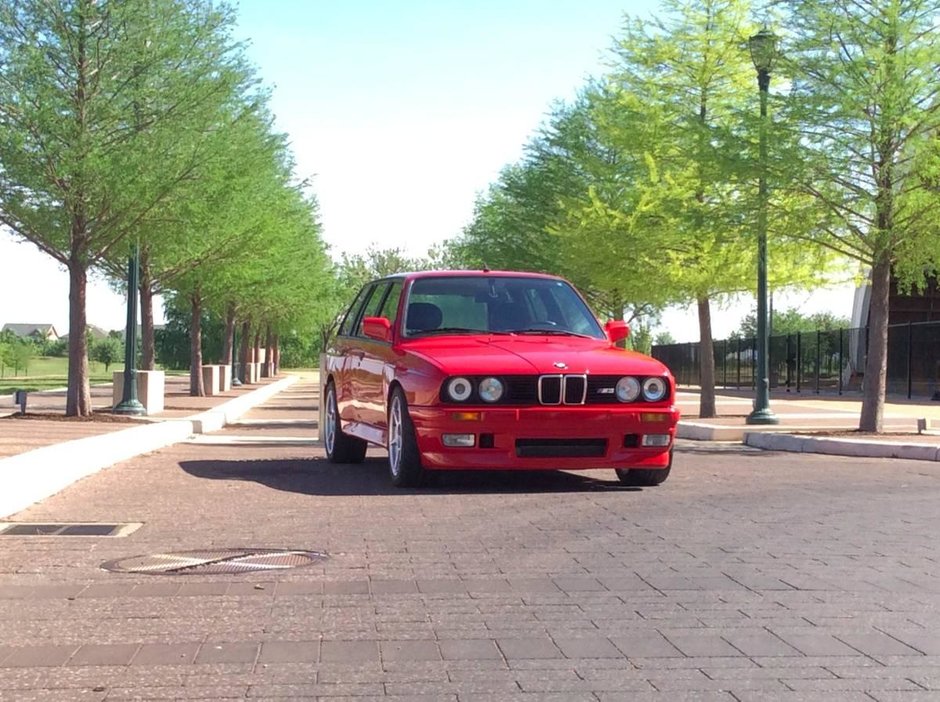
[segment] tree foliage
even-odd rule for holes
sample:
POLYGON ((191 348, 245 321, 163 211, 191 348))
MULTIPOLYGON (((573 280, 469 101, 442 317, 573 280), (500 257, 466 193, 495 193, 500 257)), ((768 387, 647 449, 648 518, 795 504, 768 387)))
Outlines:
POLYGON ((940 9, 938 0, 860 0, 850 3, 801 0, 783 3, 785 19, 793 37, 787 52, 793 81, 789 119, 801 128, 802 167, 792 170, 791 189, 813 196, 811 217, 820 225, 809 233, 813 241, 859 261, 871 270, 871 301, 860 430, 881 432, 887 367, 888 302, 892 273, 903 288, 921 287, 940 264, 940 239, 937 222, 940 217, 940 203, 933 179, 940 128, 940 38, 936 28, 940 9))

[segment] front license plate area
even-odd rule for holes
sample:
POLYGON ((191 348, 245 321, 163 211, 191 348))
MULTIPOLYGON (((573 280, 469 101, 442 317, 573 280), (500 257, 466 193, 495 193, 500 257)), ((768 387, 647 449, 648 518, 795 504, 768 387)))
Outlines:
POLYGON ((520 438, 515 441, 516 456, 523 458, 557 458, 580 457, 604 457, 607 452, 607 440, 602 438, 589 438, 575 439, 561 438, 557 439, 545 438, 528 439, 520 438))

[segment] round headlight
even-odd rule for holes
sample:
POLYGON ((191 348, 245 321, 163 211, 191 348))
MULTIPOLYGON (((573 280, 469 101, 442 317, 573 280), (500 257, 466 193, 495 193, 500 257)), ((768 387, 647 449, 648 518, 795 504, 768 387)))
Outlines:
POLYGON ((655 402, 663 399, 668 391, 668 384, 664 378, 656 377, 652 377, 646 379, 643 383, 642 389, 644 398, 648 401, 655 402))
POLYGON ((458 377, 450 380, 447 385, 447 391, 450 397, 455 401, 461 402, 466 400, 472 395, 472 385, 468 378, 458 377))
POLYGON ((637 399, 641 390, 639 381, 635 377, 627 376, 622 378, 617 382, 616 389, 616 397, 622 402, 631 402, 637 399))
POLYGON ((492 377, 487 377, 481 381, 478 388, 481 399, 486 402, 496 402, 502 397, 504 390, 503 384, 499 379, 492 377))

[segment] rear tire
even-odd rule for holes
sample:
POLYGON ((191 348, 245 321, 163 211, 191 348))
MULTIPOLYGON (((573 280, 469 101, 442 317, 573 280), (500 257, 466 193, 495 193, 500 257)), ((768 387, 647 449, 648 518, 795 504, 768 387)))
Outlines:
POLYGON ((397 387, 392 391, 388 412, 388 440, 389 472, 392 484, 398 487, 416 487, 421 483, 424 472, 418 447, 413 424, 408 411, 406 399, 402 390, 397 387))
POLYGON ((628 486, 650 487, 662 484, 668 477, 672 468, 673 450, 669 451, 669 462, 666 467, 659 469, 616 469, 617 476, 621 483, 628 486))
POLYGON ((357 464, 363 462, 366 454, 367 444, 364 440, 347 435, 342 431, 336 396, 335 386, 332 381, 327 384, 325 403, 326 401, 326 409, 324 421, 324 441, 327 457, 331 463, 342 464, 357 464))

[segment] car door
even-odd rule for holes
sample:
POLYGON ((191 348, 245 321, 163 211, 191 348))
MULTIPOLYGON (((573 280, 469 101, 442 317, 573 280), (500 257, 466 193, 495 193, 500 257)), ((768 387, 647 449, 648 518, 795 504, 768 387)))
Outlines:
POLYGON ((356 420, 356 404, 354 394, 353 376, 358 370, 362 356, 360 341, 355 332, 362 316, 362 309, 373 289, 373 284, 362 288, 349 308, 338 330, 332 353, 328 355, 328 370, 332 375, 336 389, 338 410, 340 417, 344 424, 356 420))
MULTIPOLYGON (((360 389, 362 401, 360 419, 378 432, 382 432, 382 437, 376 443, 383 443, 387 420, 387 410, 386 406, 387 390, 390 374, 386 371, 394 365, 394 355, 391 342, 371 339, 365 339, 363 343, 364 356, 361 363, 360 374, 362 384, 360 389)), ((402 281, 392 281, 385 292, 381 304, 377 307, 374 315, 363 315, 384 317, 388 318, 395 329, 399 304, 402 292, 402 281)))
POLYGON ((388 281, 378 281, 370 286, 365 300, 354 326, 352 342, 347 356, 349 365, 347 373, 351 400, 349 419, 356 424, 349 429, 351 433, 371 441, 376 439, 367 429, 370 424, 368 417, 368 397, 370 390, 369 376, 374 374, 374 346, 377 342, 364 336, 362 320, 368 316, 377 316, 380 308, 390 284, 388 281))

